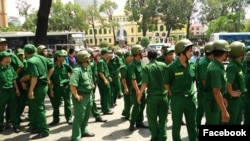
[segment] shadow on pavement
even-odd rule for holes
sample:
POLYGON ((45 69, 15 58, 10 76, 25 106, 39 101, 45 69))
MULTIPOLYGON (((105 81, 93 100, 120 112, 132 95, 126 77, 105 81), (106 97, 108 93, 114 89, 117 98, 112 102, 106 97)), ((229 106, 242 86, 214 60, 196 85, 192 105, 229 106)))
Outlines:
POLYGON ((127 129, 121 129, 123 130, 118 130, 113 132, 108 135, 105 136, 101 139, 106 140, 115 140, 122 139, 126 139, 130 138, 130 135, 134 132, 131 132, 127 129))
MULTIPOLYGON (((109 128, 112 127, 116 127, 125 122, 127 121, 123 119, 115 119, 113 120, 109 120, 105 123, 101 125, 101 127, 105 127, 109 128)), ((106 119, 108 119, 107 117, 106 119)))

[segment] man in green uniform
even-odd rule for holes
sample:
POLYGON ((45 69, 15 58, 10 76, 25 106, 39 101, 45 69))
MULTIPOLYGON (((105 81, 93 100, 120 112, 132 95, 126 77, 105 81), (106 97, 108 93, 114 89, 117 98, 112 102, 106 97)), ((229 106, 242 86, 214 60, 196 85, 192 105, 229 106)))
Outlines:
POLYGON ((134 57, 132 62, 129 64, 128 69, 128 77, 132 85, 131 93, 132 101, 132 108, 130 122, 129 131, 134 131, 135 129, 135 123, 137 128, 149 128, 143 123, 144 117, 144 111, 146 103, 146 97, 144 93, 142 95, 140 105, 137 101, 137 95, 141 94, 140 93, 140 89, 142 82, 142 70, 143 66, 141 62, 142 57, 143 59, 144 53, 143 55, 144 48, 140 45, 136 44, 138 45, 134 45, 131 50, 133 57, 134 57))
POLYGON ((244 94, 246 90, 245 85, 245 77, 243 71, 243 67, 242 60, 244 56, 245 52, 245 44, 239 41, 235 41, 231 43, 229 47, 230 49, 229 55, 231 59, 226 69, 227 82, 226 86, 227 90, 227 94, 226 92, 225 97, 227 99, 228 103, 227 109, 230 116, 230 121, 226 124, 235 125, 241 125, 241 123, 243 119, 242 115, 243 113, 243 94, 244 94))
POLYGON ((95 86, 94 85, 89 67, 90 55, 87 51, 79 51, 76 55, 77 64, 75 66, 73 70, 73 72, 70 78, 70 83, 69 81, 70 89, 71 91, 73 96, 72 97, 74 113, 74 118, 72 126, 72 133, 71 140, 74 141, 78 141, 83 137, 91 137, 95 136, 94 134, 89 132, 87 128, 87 125, 91 108, 92 104, 92 100, 93 90, 95 86))
POLYGON ((165 141, 167 140, 166 127, 167 117, 168 113, 165 111, 168 110, 168 97, 167 92, 164 86, 164 78, 165 78, 163 74, 166 69, 167 65, 165 63, 156 61, 157 53, 156 49, 152 49, 148 51, 148 58, 150 62, 143 68, 142 77, 142 84, 140 89, 140 93, 137 97, 137 102, 141 104, 141 99, 142 95, 146 88, 147 88, 147 110, 146 110, 149 126, 149 127, 151 134, 151 141, 165 141))
MULTIPOLYGON (((14 69, 16 72, 18 76, 20 72, 21 72, 23 68, 23 64, 19 59, 14 53, 11 53, 11 62, 10 64, 14 69)), ((0 52, 5 51, 7 51, 8 45, 8 43, 6 39, 4 38, 0 38, 0 52)), ((8 112, 12 109, 9 109, 9 108, 7 105, 5 119, 6 119, 6 123, 5 128, 7 129, 11 127, 10 122, 10 112, 8 112)))
POLYGON ((164 80, 166 80, 165 84, 167 85, 169 93, 171 96, 171 106, 173 126, 171 127, 173 128, 172 133, 172 137, 174 141, 181 141, 180 132, 183 113, 185 118, 188 134, 189 141, 197 141, 197 130, 195 116, 196 118, 196 99, 194 95, 194 89, 195 69, 194 64, 190 62, 190 58, 191 58, 193 52, 192 51, 193 44, 190 40, 186 39, 181 39, 183 40, 178 41, 175 46, 175 52, 177 56, 175 60, 169 65, 165 75, 166 79, 164 80))
POLYGON ((229 114, 226 108, 226 103, 227 103, 223 97, 223 96, 226 92, 226 76, 223 61, 226 61, 229 50, 230 52, 229 44, 227 41, 223 40, 218 40, 213 42, 213 52, 214 58, 210 63, 207 68, 207 72, 205 80, 204 91, 203 96, 203 108, 205 113, 206 125, 217 125, 221 123, 221 121, 223 122, 228 122, 230 118, 229 114), (220 119, 221 116, 221 120, 220 119))
POLYGON ((98 84, 100 95, 101 105, 101 109, 104 115, 109 115, 114 113, 110 110, 111 106, 111 92, 110 83, 112 80, 110 76, 109 69, 108 70, 107 60, 110 56, 110 52, 111 53, 113 52, 107 48, 102 48, 101 51, 101 57, 98 62, 97 64, 98 80, 98 84))
POLYGON ((127 51, 126 53, 125 51, 124 57, 125 63, 120 69, 122 85, 123 89, 124 97, 124 108, 122 112, 122 114, 125 118, 125 119, 129 120, 130 116, 131 102, 131 87, 132 89, 131 81, 129 81, 128 74, 128 65, 132 62, 133 58, 132 53, 131 55, 131 51, 127 51))
POLYGON ((87 50, 90 55, 90 62, 89 67, 91 74, 92 78, 95 88, 93 90, 93 95, 92 106, 91 110, 92 114, 95 118, 96 122, 105 122, 108 120, 103 119, 101 116, 100 112, 98 110, 97 105, 95 101, 95 94, 97 83, 97 65, 94 59, 95 55, 94 57, 94 50, 92 48, 88 48, 87 50))
POLYGON ((30 85, 28 91, 29 104, 30 114, 32 115, 31 120, 34 127, 31 127, 38 129, 38 135, 37 135, 31 138, 33 139, 37 139, 42 138, 49 136, 49 129, 48 129, 46 117, 45 112, 45 107, 44 103, 45 97, 48 91, 48 86, 51 74, 52 74, 53 70, 53 64, 49 61, 45 57, 38 55, 35 54, 36 50, 35 46, 31 44, 26 44, 24 48, 25 56, 27 59, 27 69, 26 73, 30 78, 30 85))
POLYGON ((111 88, 112 98, 111 96, 111 101, 112 107, 116 106, 116 101, 121 92, 121 84, 119 76, 119 70, 122 65, 121 61, 120 63, 120 59, 117 55, 113 54, 113 55, 109 62, 108 63, 108 67, 112 81, 110 84, 111 88))
POLYGON ((167 43, 165 44, 161 47, 161 57, 160 55, 157 59, 157 61, 164 62, 165 62, 165 60, 164 53, 166 49, 171 47, 171 44, 167 43))
POLYGON ((208 66, 210 62, 213 58, 213 53, 212 55, 213 48, 212 44, 214 43, 212 42, 208 42, 204 47, 205 56, 199 59, 196 65, 196 77, 197 95, 197 104, 198 102, 197 109, 197 113, 196 120, 197 128, 200 124, 201 126, 201 121, 204 114, 203 105, 202 107, 203 99, 203 94, 205 81, 206 75, 207 66, 208 66))
POLYGON ((244 107, 244 125, 250 125, 250 84, 249 86, 250 82, 250 52, 249 50, 246 54, 245 59, 246 66, 245 75, 245 85, 247 90, 245 94, 244 107))
POLYGON ((59 108, 61 101, 62 97, 64 101, 64 110, 66 121, 68 124, 72 124, 72 120, 71 105, 71 96, 69 86, 69 79, 70 75, 72 72, 72 67, 65 63, 64 63, 66 55, 67 57, 67 52, 64 50, 57 50, 55 54, 54 67, 54 71, 51 77, 50 85, 50 92, 51 100, 53 108, 53 121, 48 125, 52 126, 58 124, 60 119, 59 118, 59 108))
POLYGON ((1 53, 0 51, 0 132, 2 132, 4 127, 3 121, 4 123, 4 118, 5 106, 7 105, 11 110, 9 111, 10 115, 10 120, 12 123, 14 130, 14 132, 19 133, 20 131, 20 126, 19 119, 17 113, 17 101, 16 96, 20 97, 20 93, 16 82, 17 77, 18 77, 12 66, 10 64, 11 60, 10 56, 12 55, 6 51, 2 51, 1 53))

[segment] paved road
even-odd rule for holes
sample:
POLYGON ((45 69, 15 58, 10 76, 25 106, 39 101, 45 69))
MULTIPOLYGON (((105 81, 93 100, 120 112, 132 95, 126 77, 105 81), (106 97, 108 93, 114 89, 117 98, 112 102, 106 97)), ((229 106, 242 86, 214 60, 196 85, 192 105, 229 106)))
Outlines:
MULTIPOLYGON (((82 138, 82 140, 93 141, 99 141, 103 140, 108 141, 150 141, 150 131, 147 129, 138 129, 131 133, 128 129, 129 125, 129 121, 122 118, 121 114, 123 107, 123 98, 117 100, 117 106, 113 108, 114 114, 112 115, 104 115, 103 118, 109 121, 105 123, 96 123, 94 118, 91 116, 89 120, 89 131, 95 133, 95 137, 82 138)), ((50 136, 46 137, 37 141, 70 141, 71 133, 71 125, 67 124, 63 114, 63 104, 60 108, 61 113, 59 125, 50 128, 50 136)), ((13 129, 8 129, 4 131, 4 132, 0 134, 0 141, 28 141, 32 137, 36 135, 25 132, 28 127, 27 126, 28 122, 22 122, 21 125, 22 131, 19 133, 13 133, 13 129)), ((52 120, 52 108, 48 98, 46 98, 46 109, 47 121, 49 124, 52 120)), ((172 131, 172 127, 171 114, 168 115, 167 131, 168 138, 167 141, 172 141, 171 133, 172 131)), ((183 141, 188 141, 187 136, 186 126, 182 126, 181 131, 181 136, 183 141)), ((97 106, 100 107, 99 94, 97 91, 96 98, 97 106)), ((25 111, 23 118, 27 117, 27 107, 25 111)), ((145 124, 148 124, 147 119, 145 116, 145 124)))

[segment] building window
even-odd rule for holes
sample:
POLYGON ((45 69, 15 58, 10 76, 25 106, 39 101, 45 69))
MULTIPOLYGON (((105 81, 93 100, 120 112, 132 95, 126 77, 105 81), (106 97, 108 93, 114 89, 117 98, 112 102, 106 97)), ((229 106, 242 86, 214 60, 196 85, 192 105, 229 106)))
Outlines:
POLYGON ((196 30, 199 30, 199 27, 196 27, 196 30))
POLYGON ((88 31, 86 29, 85 34, 88 35, 88 31))
POLYGON ((134 42, 134 38, 132 36, 131 41, 132 42, 134 42))
POLYGON ((109 34, 111 34, 111 30, 109 30, 109 34))
POLYGON ((102 39, 99 39, 99 42, 102 42, 102 39))
POLYGON ((134 33, 134 28, 131 28, 131 33, 134 33))
POLYGON ((196 35, 199 35, 199 32, 196 32, 196 35))
POLYGON ((141 37, 138 37, 138 42, 142 41, 141 40, 141 37))
POLYGON ((155 31, 158 31, 158 25, 155 25, 155 31))
POLYGON ((89 43, 92 44, 93 42, 93 40, 91 39, 89 39, 89 43))
POLYGON ((164 26, 162 24, 160 27, 160 31, 164 31, 164 26))
POLYGON ((92 29, 89 30, 90 35, 92 35, 92 29))
POLYGON ((192 27, 191 29, 193 32, 194 28, 194 27, 192 27))
POLYGON ((104 34, 107 34, 107 29, 104 29, 104 34))
POLYGON ((112 40, 110 39, 112 38, 109 38, 109 42, 110 44, 112 40))
POLYGON ((97 34, 97 29, 94 29, 94 33, 97 34))
POLYGON ((102 34, 102 29, 99 29, 99 34, 102 34))

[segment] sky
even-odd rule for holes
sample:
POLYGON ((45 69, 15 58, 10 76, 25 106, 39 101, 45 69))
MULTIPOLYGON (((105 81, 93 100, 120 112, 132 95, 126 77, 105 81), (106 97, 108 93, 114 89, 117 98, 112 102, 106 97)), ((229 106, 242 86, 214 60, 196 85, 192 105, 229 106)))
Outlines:
MULTIPOLYGON (((20 1, 18 0, 6 0, 6 2, 7 12, 8 16, 13 16, 18 17, 19 15, 18 16, 18 11, 16 7, 16 5, 17 1, 20 1)), ((39 0, 26 0, 27 2, 31 4, 33 8, 38 10, 39 8, 39 0)), ((126 0, 111 0, 117 3, 118 5, 118 9, 122 9, 125 5, 126 0)), ((73 4, 74 0, 62 0, 62 2, 65 2, 63 3, 70 1, 71 1, 73 4)))

